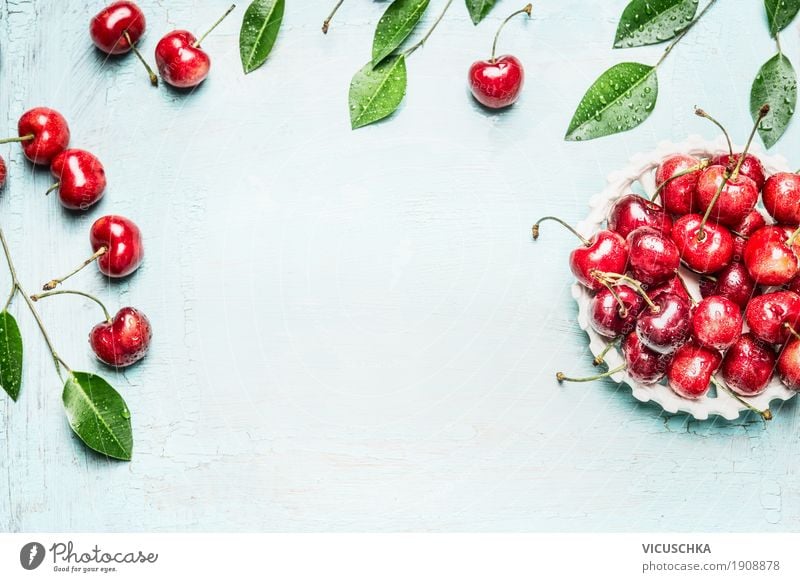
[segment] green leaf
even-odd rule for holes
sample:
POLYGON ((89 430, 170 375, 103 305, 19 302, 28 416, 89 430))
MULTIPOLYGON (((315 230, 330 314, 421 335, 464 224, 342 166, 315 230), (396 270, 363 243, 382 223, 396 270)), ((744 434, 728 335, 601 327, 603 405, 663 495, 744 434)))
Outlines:
POLYGON ((350 115, 352 128, 356 129, 375 122, 386 117, 395 111, 401 102, 405 94, 407 82, 405 56, 401 54, 386 60, 373 69, 371 61, 355 74, 351 81, 349 96, 350 115))
POLYGON ((466 0, 466 4, 472 20, 475 25, 485 18, 493 7, 495 3, 495 0, 466 0))
POLYGON ((124 460, 131 460, 133 443, 130 415, 127 405, 119 393, 102 378, 94 374, 83 372, 71 372, 65 384, 62 399, 71 428, 80 439, 90 448, 109 457, 124 460))
POLYGON ((797 80, 794 68, 789 60, 785 55, 778 53, 764 64, 759 71, 751 87, 750 102, 751 113, 755 121, 761 106, 765 103, 770 104, 770 110, 759 126, 759 133, 766 147, 769 148, 779 140, 785 131, 794 112, 797 100, 797 80))
POLYGON ((675 37, 691 24, 697 11, 699 0, 632 0, 624 10, 619 22, 614 43, 614 48, 633 47, 660 43, 675 37))
POLYGON ((658 86, 655 67, 638 63, 619 63, 603 73, 587 91, 577 108, 565 137, 569 141, 588 140, 629 130, 641 124, 652 112, 657 98, 658 86))
POLYGON ((285 5, 285 0, 255 0, 249 6, 244 15, 239 40, 241 60, 245 74, 249 73, 258 68, 265 62, 276 40, 282 21, 285 5))
POLYGON ((372 51, 372 65, 376 66, 394 51, 408 37, 422 17, 429 4, 429 0, 395 0, 387 9, 379 21, 374 35, 372 51))
POLYGON ((22 374, 23 346, 19 328, 15 319, 11 314, 4 310, 0 314, 0 385, 15 402, 18 398, 21 386, 22 374))
POLYGON ((765 4, 770 32, 774 38, 779 32, 788 26, 800 10, 800 0, 765 0, 765 4))

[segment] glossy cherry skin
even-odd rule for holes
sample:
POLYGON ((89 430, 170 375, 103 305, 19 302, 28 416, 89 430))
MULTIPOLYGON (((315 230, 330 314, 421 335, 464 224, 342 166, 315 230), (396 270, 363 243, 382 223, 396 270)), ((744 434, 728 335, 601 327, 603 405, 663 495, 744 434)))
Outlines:
POLYGON ((689 214, 681 217, 676 221, 672 229, 671 236, 679 251, 681 258, 688 268, 700 274, 714 273, 724 268, 731 263, 733 257, 734 241, 730 231, 723 226, 712 222, 707 222, 703 227, 702 236, 699 232, 703 217, 698 214, 689 214))
POLYGON ((745 310, 745 320, 752 334, 762 341, 772 344, 783 344, 791 337, 791 333, 786 324, 797 330, 800 319, 800 295, 791 291, 778 291, 754 297, 748 304, 745 310))
POLYGON ((646 285, 656 285, 670 279, 676 272, 680 263, 680 255, 677 247, 670 237, 663 234, 659 231, 650 227, 640 227, 629 234, 627 238, 629 255, 629 264, 635 278, 646 285))
POLYGON ((794 338, 786 344, 777 359, 777 369, 780 380, 788 388, 795 391, 800 391, 800 340, 794 338))
POLYGON ((664 354, 673 352, 686 341, 690 334, 691 326, 691 304, 677 294, 663 293, 652 299, 654 304, 658 307, 658 312, 646 307, 639 315, 636 326, 636 331, 643 344, 654 351, 664 354))
POLYGON ((731 229, 734 238, 733 257, 733 261, 743 261, 744 247, 750 235, 767 225, 766 220, 759 210, 754 209, 746 216, 740 224, 731 229))
POLYGON ((614 291, 625 306, 623 310, 617 300, 608 288, 601 289, 591 300, 590 315, 590 323, 593 329, 599 334, 609 338, 613 338, 630 333, 635 327, 637 317, 644 305, 644 301, 639 293, 627 285, 615 285, 614 291))
POLYGON ((729 299, 715 294, 702 300, 694 309, 691 316, 692 336, 698 344, 708 348, 723 351, 733 345, 740 336, 742 331, 743 316, 740 307, 729 299))
POLYGON ((77 210, 84 210, 96 203, 102 198, 106 187, 106 175, 102 164, 92 153, 79 149, 67 149, 55 157, 51 165, 51 173, 60 184, 58 191, 61 204, 68 209, 77 210))
POLYGON ((507 107, 516 102, 524 84, 524 70, 522 64, 515 56, 505 55, 493 60, 482 60, 474 62, 469 69, 468 80, 472 94, 477 101, 488 108, 497 109, 507 107))
POLYGON ((593 275, 593 271, 598 271, 614 273, 624 273, 628 262, 628 250, 626 241, 621 236, 608 230, 601 230, 589 239, 589 246, 581 246, 571 252, 569 262, 571 270, 578 281, 593 290, 598 290, 604 287, 593 275))
POLYGON ((38 107, 25 112, 20 118, 18 124, 18 133, 20 137, 34 135, 33 139, 21 142, 22 149, 26 157, 35 164, 49 165, 55 157, 67 148, 70 138, 70 130, 64 117, 55 110, 44 107, 38 107))
POLYGON ((762 197, 765 209, 778 223, 790 224, 795 225, 800 224, 800 174, 781 172, 770 176, 766 181, 763 188, 762 197))
POLYGON ((719 367, 722 359, 721 355, 716 351, 700 346, 692 342, 683 345, 675 352, 667 370, 668 385, 678 395, 688 399, 697 399, 707 394, 712 376, 719 367))
POLYGON ((633 332, 628 334, 622 341, 621 348, 626 364, 626 373, 634 380, 643 384, 654 384, 663 378, 673 354, 661 354, 648 348, 642 343, 637 334, 633 332))
POLYGON ((649 226, 665 234, 669 234, 672 227, 672 219, 666 214, 661 206, 637 195, 629 194, 618 199, 614 204, 608 216, 608 228, 625 238, 634 230, 642 226, 649 226))
POLYGON ((130 220, 121 216, 109 215, 100 218, 92 226, 90 232, 90 240, 93 251, 98 251, 102 246, 108 249, 97 261, 99 270, 104 274, 113 278, 120 278, 131 274, 139 267, 144 257, 144 251, 141 233, 137 225, 130 220))
POLYGON ((739 308, 744 309, 748 303, 752 298, 760 293, 755 282, 750 275, 746 268, 742 263, 734 262, 717 274, 709 293, 703 296, 714 295, 719 295, 733 301, 739 308))
POLYGON ((747 333, 743 335, 728 349, 723 360, 720 372, 723 379, 728 387, 738 394, 744 396, 756 396, 764 391, 771 380, 776 364, 776 355, 771 347, 762 343, 751 334, 747 333))
MULTIPOLYGON (((739 225, 742 221, 754 208, 759 196, 759 189, 754 181, 741 173, 737 176, 730 178, 723 188, 716 203, 710 213, 710 218, 726 226, 733 227, 739 225)), ((717 191, 723 182, 726 169, 719 165, 712 165, 702 172, 696 187, 696 199, 698 212, 703 213, 708 209, 717 191)))
POLYGON ((651 299, 665 293, 669 293, 674 294, 685 300, 690 304, 693 302, 691 297, 679 275, 676 275, 660 285, 651 288, 647 291, 651 299))
MULTIPOLYGON (((740 174, 746 176, 755 182, 759 191, 763 188, 765 181, 765 175, 763 166, 757 156, 747 153, 739 171, 740 174)), ((725 154, 714 156, 711 160, 711 165, 720 165, 725 167, 732 172, 735 168, 740 158, 741 154, 725 154)))
MULTIPOLYGON (((692 213, 694 209, 694 200, 695 190, 700 174, 700 169, 673 179, 662 188, 660 195, 663 207, 670 213, 680 215, 692 213)), ((665 159, 657 168, 655 176, 656 186, 658 187, 671 177, 699 164, 700 160, 692 156, 681 154, 676 154, 665 159)))
POLYGON ((107 365, 120 368, 129 366, 142 359, 147 353, 152 337, 152 329, 148 318, 140 311, 131 307, 124 307, 116 314, 111 322, 101 322, 90 331, 89 342, 98 359, 107 365))
POLYGON ((753 233, 747 241, 744 247, 743 261, 752 278, 760 285, 779 286, 788 283, 797 275, 800 268, 800 263, 794 249, 787 242, 789 238, 786 229, 778 226, 766 226, 753 233))
POLYGON ((4 159, 0 155, 0 189, 2 189, 5 184, 7 177, 7 167, 4 159))
POLYGON ((132 48, 124 34, 126 31, 135 45, 144 33, 146 24, 144 15, 140 8, 133 2, 123 0, 114 2, 103 9, 90 20, 90 35, 96 47, 105 53, 117 55, 129 52, 132 48))
POLYGON ((155 51, 155 58, 157 67, 162 78, 172 86, 180 88, 189 88, 197 86, 208 76, 211 63, 209 55, 199 47, 193 46, 197 39, 192 33, 184 30, 176 30, 164 36, 157 45, 155 51))

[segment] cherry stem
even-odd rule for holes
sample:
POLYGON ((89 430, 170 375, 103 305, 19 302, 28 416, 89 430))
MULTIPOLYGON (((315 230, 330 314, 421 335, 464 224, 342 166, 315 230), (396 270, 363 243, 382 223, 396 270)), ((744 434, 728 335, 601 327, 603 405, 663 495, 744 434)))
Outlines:
POLYGON ((762 411, 746 401, 728 387, 728 386, 721 382, 716 378, 712 376, 711 379, 711 383, 718 388, 721 388, 736 400, 750 410, 760 415, 764 421, 772 420, 773 416, 769 408, 762 411))
POLYGON ((158 87, 158 78, 152 69, 138 49, 133 42, 127 30, 124 30, 123 34, 132 50, 136 56, 145 68, 149 76, 150 82, 153 87, 158 87))
POLYGON ((659 185, 650 199, 653 202, 661 193, 668 183, 676 179, 703 169, 707 168, 711 161, 707 158, 702 158, 698 163, 686 169, 671 176, 659 185))
POLYGON ((424 44, 428 39, 441 21, 454 0, 448 0, 444 8, 423 37, 418 42, 413 45, 402 54, 406 57, 410 56, 414 52, 424 44))
POLYGON ((717 120, 704 111, 703 109, 696 107, 695 110, 695 114, 706 119, 710 121, 718 127, 722 132, 727 142, 728 147, 730 156, 732 159, 734 154, 731 140, 729 135, 725 127, 717 120))
POLYGON ((594 366, 598 366, 604 363, 604 358, 609 351, 616 347, 618 341, 613 341, 608 343, 600 353, 594 358, 592 362, 594 366))
POLYGON ((698 303, 692 295, 689 290, 688 286, 683 278, 679 272, 675 275, 686 294, 689 298, 693 306, 696 306, 698 303))
POLYGON ((330 13, 324 21, 322 25, 322 30, 323 34, 327 34, 331 22, 336 13, 342 5, 344 0, 338 0, 338 1, 330 13))
POLYGON ((800 227, 794 231, 787 240, 786 243, 790 248, 794 243, 798 236, 800 236, 800 227))
POLYGON ((582 244, 587 247, 591 246, 591 242, 582 235, 574 228, 559 218, 552 216, 546 216, 539 219, 531 228, 533 240, 537 240, 539 236, 540 224, 545 221, 549 220, 557 222, 563 226, 581 240, 582 244))
POLYGON ((2 245, 6 260, 12 280, 12 291, 5 308, 9 306, 12 300, 17 291, 21 294, 39 328, 43 338, 51 353, 57 373, 62 378, 61 365, 71 374, 72 370, 64 360, 57 353, 42 320, 39 315, 32 301, 21 285, 12 259, 9 247, 2 228, 0 228, 0 243, 2 245))
POLYGON ((563 372, 559 372, 556 374, 556 378, 559 383, 566 382, 589 382, 608 377, 622 371, 627 367, 624 363, 615 368, 611 369, 604 373, 588 377, 580 378, 574 378, 566 376, 563 372))
POLYGON ((56 288, 57 286, 65 281, 99 258, 107 252, 108 252, 108 247, 102 246, 89 258, 86 260, 79 266, 68 274, 60 278, 54 279, 43 285, 43 291, 50 291, 56 288))
POLYGON ((668 45, 660 58, 654 66, 654 68, 658 68, 666 58, 670 54, 672 50, 704 15, 712 7, 716 0, 710 0, 708 3, 692 22, 679 34, 675 40, 668 45))
POLYGON ((497 31, 494 38, 490 62, 496 62, 496 49, 499 37, 501 32, 507 23, 516 16, 523 13, 530 17, 532 10, 532 4, 530 3, 523 8, 514 12, 510 15, 502 22, 497 31))
POLYGON ((112 318, 109 312, 103 303, 99 299, 92 295, 81 291, 73 290, 56 290, 30 296, 30 299, 35 302, 39 301, 41 299, 53 296, 65 294, 82 296, 95 302, 102 309, 107 323, 112 323, 112 318))
POLYGON ((605 280, 599 281, 607 288, 619 305, 618 313, 621 318, 624 318, 628 316, 628 310, 626 306, 618 294, 613 288, 609 281, 605 280))
POLYGON ((731 176, 735 181, 738 176, 740 169, 752 143, 757 130, 762 120, 770 112, 770 105, 765 103, 760 107, 759 112, 745 146, 744 150, 740 155, 739 159, 731 176))
POLYGON ((45 191, 45 195, 47 196, 48 195, 59 188, 61 184, 61 182, 57 182, 54 184, 45 191))
POLYGON ((709 218, 711 213, 719 198, 723 189, 724 189, 731 177, 726 171, 723 176, 723 178, 717 190, 711 200, 702 218, 696 238, 698 242, 704 241, 706 236, 705 230, 705 226, 709 218))
POLYGON ((2 139, 0 139, 0 144, 12 143, 19 142, 29 141, 35 138, 35 134, 26 134, 28 135, 18 137, 14 137, 2 139))
POLYGON ((653 302, 644 289, 641 282, 626 275, 622 274, 599 271, 594 269, 591 273, 596 279, 605 285, 608 282, 615 282, 624 281, 631 285, 642 297, 649 307, 654 313, 658 313, 660 311, 660 307, 653 302))
POLYGON ((790 333, 798 339, 800 339, 800 333, 797 332, 792 325, 787 322, 783 324, 785 328, 789 330, 790 333))
POLYGON ((194 42, 191 46, 197 49, 205 39, 236 7, 234 3, 201 37, 194 42))

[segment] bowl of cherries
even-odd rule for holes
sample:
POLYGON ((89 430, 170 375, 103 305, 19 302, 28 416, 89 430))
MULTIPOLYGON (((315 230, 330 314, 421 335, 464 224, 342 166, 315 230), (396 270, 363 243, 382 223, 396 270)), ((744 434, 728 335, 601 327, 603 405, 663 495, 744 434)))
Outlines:
POLYGON ((531 229, 535 240, 547 221, 556 221, 575 234, 581 243, 569 256, 570 269, 577 280, 571 289, 578 306, 578 324, 588 335, 595 366, 607 365, 608 371, 582 379, 557 373, 558 382, 581 382, 607 377, 630 386, 636 399, 656 402, 669 413, 685 412, 700 420, 716 414, 730 421, 749 411, 771 420, 770 402, 790 400, 800 389, 800 174, 791 172, 783 158, 749 151, 756 128, 769 109, 763 106, 745 147, 737 151, 719 123, 699 108, 695 113, 717 124, 724 133, 716 143, 693 137, 680 144, 663 142, 653 153, 635 155, 627 168, 610 176, 606 190, 591 199, 589 217, 574 228, 555 217, 543 217, 531 229))

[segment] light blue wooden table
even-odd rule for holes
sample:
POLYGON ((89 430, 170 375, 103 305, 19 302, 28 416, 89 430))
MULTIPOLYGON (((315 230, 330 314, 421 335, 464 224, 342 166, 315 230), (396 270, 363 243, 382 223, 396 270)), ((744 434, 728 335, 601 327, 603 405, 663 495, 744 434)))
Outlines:
MULTIPOLYGON (((558 387, 554 371, 590 372, 585 336, 577 329, 566 258, 575 241, 554 227, 532 244, 528 227, 540 214, 556 214, 576 223, 586 212, 586 201, 635 153, 696 132, 713 139, 716 130, 691 114, 696 103, 723 120, 741 143, 749 130, 748 89, 758 67, 774 53, 759 1, 721 0, 662 66, 659 105, 650 119, 633 132, 583 144, 561 140, 579 97, 601 71, 622 59, 654 63, 663 47, 618 51, 609 49, 624 0, 602 3, 573 0, 538 2, 532 21, 509 24, 500 45, 523 60, 529 77, 521 102, 502 114, 492 115, 474 105, 465 88, 470 61, 487 56, 498 21, 521 3, 506 0, 476 28, 459 0, 425 47, 410 58, 408 97, 394 119, 351 133, 347 116, 348 80, 369 58, 372 31, 385 2, 347 1, 326 38, 318 28, 333 1, 289 2, 283 29, 269 63, 245 79, 240 70, 237 41, 243 6, 204 44, 214 60, 210 78, 194 95, 151 89, 133 56, 107 63, 89 44, 88 21, 104 1, 8 0, 0 8, 0 134, 13 133, 20 113, 35 105, 50 105, 65 113, 73 129, 73 144, 96 151, 106 165, 110 186, 104 202, 81 217, 68 214, 43 193, 51 182, 48 172, 32 169, 14 144, 0 148, 10 163, 10 181, 0 196, 0 218, 15 252, 21 278, 31 290, 86 255, 88 226, 103 213, 122 213, 138 222, 146 236, 147 262, 131 279, 111 285, 92 269, 72 284, 102 296, 113 309, 129 303, 147 312, 156 328, 153 349, 143 364, 117 375, 94 362, 85 337, 100 315, 95 307, 69 297, 40 305, 64 356, 75 368, 103 372, 124 395, 133 411, 135 454, 132 464, 110 462, 88 452, 72 437, 61 408, 59 383, 29 316, 15 303, 25 338, 27 363, 22 396, 16 406, 0 397, 0 531, 287 531, 638 530, 783 531, 800 529, 800 411, 794 400, 781 408, 768 428, 759 422, 695 421, 634 402, 626 388, 607 383, 558 387)), ((160 35, 176 27, 202 30, 226 7, 226 2, 142 0, 150 28, 142 46, 149 57, 160 35)), ((800 167, 800 123, 795 122, 776 149, 800 167)), ((786 53, 800 66, 797 22, 782 36, 786 53)), ((433 0, 427 23, 444 2, 433 0)))

